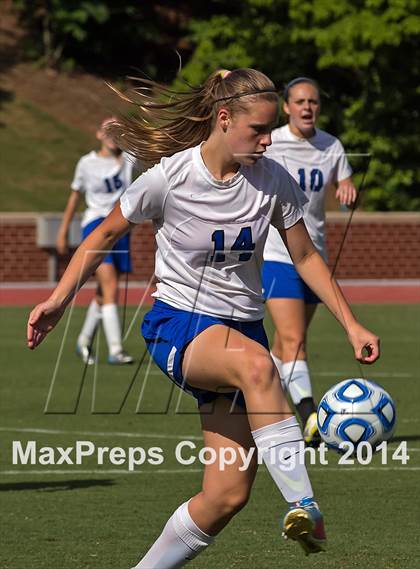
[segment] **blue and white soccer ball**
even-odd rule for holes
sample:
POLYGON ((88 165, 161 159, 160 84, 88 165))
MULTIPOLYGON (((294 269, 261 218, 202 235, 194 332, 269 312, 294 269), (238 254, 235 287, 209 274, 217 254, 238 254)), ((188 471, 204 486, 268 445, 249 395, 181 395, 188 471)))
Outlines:
POLYGON ((317 414, 318 428, 322 438, 329 447, 339 449, 342 442, 353 443, 355 450, 361 442, 365 442, 376 448, 381 442, 389 439, 394 431, 396 420, 395 404, 390 396, 379 384, 363 379, 347 379, 331 387, 324 395, 319 405, 317 414))

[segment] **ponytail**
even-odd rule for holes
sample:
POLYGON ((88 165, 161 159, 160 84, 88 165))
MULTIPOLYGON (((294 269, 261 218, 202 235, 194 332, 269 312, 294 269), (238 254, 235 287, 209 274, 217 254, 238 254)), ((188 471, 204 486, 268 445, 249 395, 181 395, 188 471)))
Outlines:
POLYGON ((262 73, 253 69, 237 69, 232 71, 220 70, 212 73, 202 86, 190 88, 189 92, 176 92, 156 82, 139 78, 134 79, 137 85, 131 97, 110 86, 122 99, 135 107, 135 115, 122 117, 106 127, 120 147, 134 155, 144 164, 149 166, 158 162, 164 156, 170 156, 178 152, 197 145, 208 138, 213 128, 217 113, 221 107, 228 108, 232 114, 239 112, 246 112, 248 106, 258 98, 278 102, 277 92, 271 80, 262 73))

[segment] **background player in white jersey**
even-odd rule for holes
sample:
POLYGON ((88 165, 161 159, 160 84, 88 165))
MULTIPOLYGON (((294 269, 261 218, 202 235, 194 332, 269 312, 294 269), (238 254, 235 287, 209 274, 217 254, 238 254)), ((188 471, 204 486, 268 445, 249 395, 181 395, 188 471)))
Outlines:
MULTIPOLYGON (((288 124, 272 132, 272 145, 266 155, 281 163, 296 180, 308 201, 304 207, 304 221, 312 240, 322 257, 327 260, 325 238, 325 201, 327 192, 333 190, 341 204, 350 205, 355 201, 356 191, 351 178, 352 171, 341 143, 337 138, 315 127, 320 111, 320 93, 317 83, 310 78, 300 77, 291 81, 285 88, 283 109, 288 117, 288 124)), ((304 427, 304 438, 307 444, 317 446, 321 440, 317 429, 316 407, 313 397, 309 370, 306 359, 306 332, 320 300, 301 278, 276 228, 271 227, 265 248, 263 270, 263 290, 275 327, 275 332, 271 352, 283 382, 295 406, 304 427)))
POLYGON ((28 323, 28 347, 34 349, 59 320, 75 291, 81 270, 85 281, 101 260, 100 252, 83 267, 84 251, 106 249, 136 224, 149 217, 154 223, 158 248, 156 259, 157 292, 154 307, 144 318, 142 331, 147 347, 158 366, 177 384, 198 399, 205 446, 213 448, 217 458, 227 446, 236 460, 221 470, 217 462, 205 466, 202 490, 176 510, 155 542, 135 569, 175 569, 183 566, 213 542, 214 538, 246 503, 257 471, 256 445, 271 476, 290 508, 283 521, 284 536, 299 542, 308 554, 322 551, 326 536, 302 456, 302 432, 291 412, 270 353, 262 322, 264 311, 260 275, 264 245, 270 222, 278 228, 302 277, 309 283, 343 325, 359 360, 371 364, 379 355, 379 339, 357 322, 321 256, 316 252, 302 221, 302 204, 307 200, 291 176, 277 163, 262 155, 271 142, 270 133, 278 117, 278 97, 273 84, 265 75, 253 69, 238 69, 231 72, 213 73, 203 85, 183 95, 166 91, 157 84, 143 81, 138 92, 139 104, 136 122, 125 118, 118 129, 131 152, 145 162, 160 162, 142 175, 128 189, 107 219, 81 244, 52 296, 32 310, 28 323), (252 452, 250 466, 244 469, 240 452, 252 452), (169 99, 165 105, 160 97, 166 92, 169 99))
MULTIPOLYGON (((134 159, 120 149, 105 128, 112 122, 113 118, 106 118, 95 134, 101 145, 99 151, 93 151, 81 157, 77 164, 73 181, 71 187, 72 191, 66 206, 58 234, 56 246, 59 254, 64 254, 68 252, 67 236, 69 227, 83 194, 87 207, 82 218, 82 235, 84 239, 103 221, 132 181, 134 159)), ((118 274, 131 272, 130 246, 129 233, 119 240, 105 257, 96 271, 98 285, 96 296, 90 303, 77 343, 77 352, 85 363, 91 365, 95 362, 92 343, 98 325, 101 319, 108 346, 108 362, 112 364, 130 364, 134 359, 123 350, 117 304, 118 300, 118 274)))

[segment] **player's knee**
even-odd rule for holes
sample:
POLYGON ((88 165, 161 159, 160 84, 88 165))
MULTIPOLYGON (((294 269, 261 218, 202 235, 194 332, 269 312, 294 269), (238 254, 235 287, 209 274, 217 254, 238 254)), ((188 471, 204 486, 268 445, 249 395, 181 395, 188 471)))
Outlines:
POLYGON ((268 352, 259 351, 248 354, 243 363, 240 374, 241 385, 243 390, 252 389, 264 389, 270 386, 274 378, 275 372, 274 364, 268 352))
POLYGON ((299 352, 305 352, 305 336, 298 331, 289 330, 281 335, 282 336, 277 336, 275 344, 274 343, 273 348, 277 348, 277 351, 282 354, 282 360, 288 360, 290 355, 293 360, 299 352))
POLYGON ((103 304, 113 303, 117 303, 118 293, 118 282, 111 279, 105 282, 102 287, 103 299, 103 304))

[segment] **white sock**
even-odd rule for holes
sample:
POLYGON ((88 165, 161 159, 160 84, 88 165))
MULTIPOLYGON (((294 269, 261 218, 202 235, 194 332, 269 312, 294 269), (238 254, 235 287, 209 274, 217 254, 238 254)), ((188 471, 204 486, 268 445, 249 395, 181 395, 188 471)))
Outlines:
POLYGON ((274 362, 279 374, 281 381, 282 386, 284 391, 286 391, 286 387, 282 374, 282 360, 276 356, 271 352, 270 353, 270 354, 274 362))
POLYGON ((115 303, 102 305, 102 317, 103 325, 110 355, 115 355, 122 351, 122 346, 121 331, 118 313, 118 309, 115 303))
POLYGON ((306 398, 312 398, 312 388, 308 365, 305 360, 297 360, 281 364, 281 375, 287 390, 294 404, 296 405, 306 398))
POLYGON ((90 304, 88 308, 82 328, 77 341, 79 346, 90 346, 97 327, 101 318, 101 306, 97 303, 96 299, 93 299, 90 304))
POLYGON ((188 501, 177 509, 166 524, 161 534, 143 558, 133 569, 177 569, 184 566, 188 561, 194 558, 204 549, 214 541, 214 537, 208 535, 200 530, 190 516, 188 509, 188 501))
POLYGON ((313 493, 305 465, 303 452, 304 446, 301 429, 295 417, 286 419, 258 429, 252 432, 256 446, 264 461, 271 476, 287 502, 291 503, 296 502, 305 497, 312 497, 313 493))

